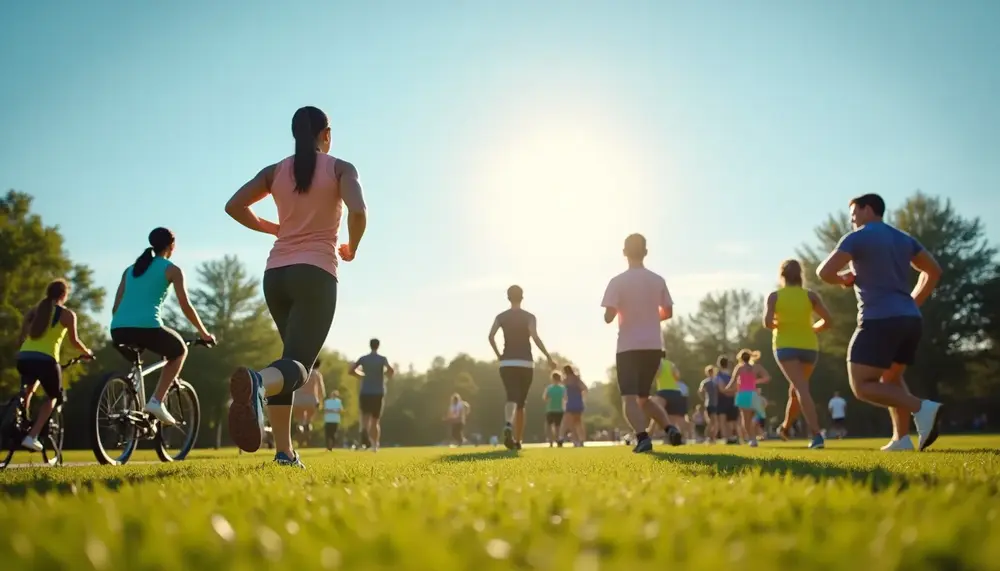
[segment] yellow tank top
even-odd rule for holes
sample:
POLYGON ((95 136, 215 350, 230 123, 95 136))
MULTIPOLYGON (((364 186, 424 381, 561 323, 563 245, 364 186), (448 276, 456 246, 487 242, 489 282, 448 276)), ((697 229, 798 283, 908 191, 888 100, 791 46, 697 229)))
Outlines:
POLYGON ((658 390, 678 390, 678 385, 677 380, 674 376, 673 371, 673 363, 667 359, 663 359, 661 362, 660 368, 657 380, 657 386, 658 390))
POLYGON ((41 353, 50 356, 57 361, 59 360, 61 344, 66 334, 66 328, 58 320, 53 324, 54 317, 56 310, 60 310, 63 308, 57 307, 52 310, 49 316, 49 326, 39 338, 34 338, 28 337, 20 348, 20 352, 28 352, 41 353))
POLYGON ((817 335, 813 330, 813 307, 807 290, 799 286, 786 286, 778 290, 775 308, 775 319, 776 327, 773 332, 773 345, 775 349, 788 348, 818 351, 818 345, 817 335))

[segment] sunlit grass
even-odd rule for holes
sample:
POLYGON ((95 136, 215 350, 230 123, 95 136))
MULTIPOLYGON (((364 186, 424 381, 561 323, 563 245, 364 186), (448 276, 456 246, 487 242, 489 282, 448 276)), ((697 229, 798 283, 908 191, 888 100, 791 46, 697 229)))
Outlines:
POLYGON ((756 569, 844 569, 846 565, 909 569, 1000 569, 999 439, 944 437, 930 453, 887 454, 876 451, 880 442, 855 440, 833 443, 828 451, 803 451, 801 442, 765 445, 758 449, 728 446, 659 447, 655 456, 635 456, 625 446, 581 449, 529 449, 518 456, 484 447, 461 449, 386 449, 378 453, 306 451, 307 471, 273 466, 268 453, 238 456, 234 450, 201 451, 184 463, 97 467, 15 469, 0 473, 0 558, 4 569, 284 569, 298 565, 316 569, 404 569, 445 571, 499 569, 714 569, 750 566, 756 569))

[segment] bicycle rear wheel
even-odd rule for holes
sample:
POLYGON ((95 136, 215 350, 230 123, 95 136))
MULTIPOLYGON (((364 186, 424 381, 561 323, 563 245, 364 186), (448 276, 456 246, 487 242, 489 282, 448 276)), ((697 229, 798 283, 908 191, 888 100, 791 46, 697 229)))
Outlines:
POLYGON ((196 391, 189 383, 179 380, 169 389, 164 403, 169 413, 178 422, 173 426, 159 425, 159 433, 156 442, 156 452, 161 461, 168 462, 183 460, 194 447, 200 427, 200 404, 196 391))
POLYGON ((19 433, 16 420, 16 405, 12 402, 0 409, 0 470, 5 469, 11 462, 15 452, 20 447, 16 437, 19 433))
POLYGON ((131 415, 141 406, 130 380, 120 375, 111 375, 96 388, 91 407, 90 426, 92 449, 98 462, 102 464, 122 465, 128 462, 138 443, 136 428, 132 421, 131 415))
POLYGON ((62 446, 63 448, 64 428, 63 418, 61 406, 51 413, 50 419, 44 432, 41 441, 43 445, 42 457, 44 462, 51 466, 61 466, 63 463, 62 446))

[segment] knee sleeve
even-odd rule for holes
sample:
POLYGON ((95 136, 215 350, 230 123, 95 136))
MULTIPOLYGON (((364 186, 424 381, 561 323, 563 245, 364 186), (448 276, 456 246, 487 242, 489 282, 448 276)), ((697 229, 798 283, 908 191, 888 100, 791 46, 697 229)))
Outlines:
POLYGON ((307 374, 306 370, 302 364, 292 359, 283 358, 276 361, 268 366, 276 369, 282 374, 283 384, 281 391, 277 394, 268 397, 268 404, 275 405, 291 405, 294 391, 302 387, 306 380, 307 374))

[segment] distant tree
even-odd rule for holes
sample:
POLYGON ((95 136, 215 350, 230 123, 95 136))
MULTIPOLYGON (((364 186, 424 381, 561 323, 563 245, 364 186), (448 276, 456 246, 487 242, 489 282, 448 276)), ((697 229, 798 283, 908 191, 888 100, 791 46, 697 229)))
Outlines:
MULTIPOLYGON (((66 278, 72 283, 71 296, 66 305, 78 313, 80 337, 92 347, 99 347, 106 336, 92 316, 102 309, 106 290, 94 286, 92 270, 85 265, 72 263, 64 249, 64 239, 57 226, 45 226, 40 215, 31 212, 33 198, 28 194, 11 190, 0 199, 0 393, 10 393, 20 384, 15 367, 18 338, 23 317, 43 296, 46 285, 54 278, 66 278)), ((68 370, 64 380, 68 386, 83 372, 83 368, 68 370)))

